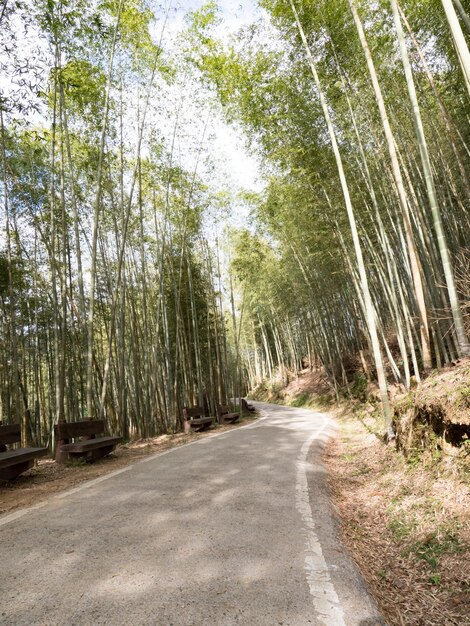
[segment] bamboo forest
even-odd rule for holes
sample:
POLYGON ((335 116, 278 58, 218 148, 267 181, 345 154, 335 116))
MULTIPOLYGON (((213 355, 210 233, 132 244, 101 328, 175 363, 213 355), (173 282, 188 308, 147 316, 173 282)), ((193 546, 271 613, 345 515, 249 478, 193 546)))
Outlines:
POLYGON ((109 431, 126 438, 181 431, 183 407, 198 404, 210 411, 263 385, 281 385, 303 368, 322 368, 337 399, 352 393, 361 380, 377 382, 385 433, 394 438, 389 385, 414 388, 428 373, 470 356, 470 4, 465 0, 260 0, 255 14, 237 15, 229 29, 223 16, 238 3, 132 0, 2 0, 0 7, 1 236, 0 241, 0 422, 20 422, 26 441, 51 447, 54 423, 104 418, 109 431), (252 185, 233 175, 237 163, 217 153, 217 134, 231 132, 241 138, 247 166, 259 169, 252 185))

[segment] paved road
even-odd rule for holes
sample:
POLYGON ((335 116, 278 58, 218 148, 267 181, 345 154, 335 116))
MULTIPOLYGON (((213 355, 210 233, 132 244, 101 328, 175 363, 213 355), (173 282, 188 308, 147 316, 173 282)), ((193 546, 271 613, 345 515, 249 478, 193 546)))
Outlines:
POLYGON ((258 404, 265 417, 253 425, 226 432, 150 458, 49 500, 44 506, 0 517, 0 625, 80 625, 245 626, 369 625, 382 624, 359 576, 336 539, 319 453, 333 428, 327 417, 311 411, 258 404))

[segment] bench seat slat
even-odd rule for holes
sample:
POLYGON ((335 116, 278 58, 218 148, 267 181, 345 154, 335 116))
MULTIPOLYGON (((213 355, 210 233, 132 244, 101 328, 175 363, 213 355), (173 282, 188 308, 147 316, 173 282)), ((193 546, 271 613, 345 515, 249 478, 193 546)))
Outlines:
POLYGON ((213 418, 211 417, 201 417, 199 418, 193 418, 189 420, 191 423, 197 424, 208 423, 213 421, 213 418))
POLYGON ((239 413, 229 413, 227 414, 222 414, 221 416, 221 420, 233 423, 239 419, 239 413))
POLYGON ((0 468, 7 467, 37 458, 38 457, 45 456, 48 452, 47 448, 23 448, 4 452, 0 452, 0 468))
POLYGON ((74 443, 64 444, 60 446, 61 450, 71 452, 75 452, 80 453, 85 452, 96 449, 102 447, 116 445, 121 442, 122 438, 120 437, 103 437, 92 439, 79 441, 74 443))

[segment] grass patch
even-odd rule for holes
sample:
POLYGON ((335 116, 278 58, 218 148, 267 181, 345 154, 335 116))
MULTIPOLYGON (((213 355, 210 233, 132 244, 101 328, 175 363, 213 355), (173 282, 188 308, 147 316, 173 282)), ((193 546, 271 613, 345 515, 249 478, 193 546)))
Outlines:
POLYGON ((410 551, 415 554, 418 559, 422 560, 429 565, 432 570, 436 571, 438 567, 440 559, 444 554, 453 554, 464 551, 465 547, 461 542, 458 532, 458 528, 454 528, 440 529, 428 537, 424 540, 415 542, 410 551))
POLYGON ((469 409, 470 407, 470 386, 466 386, 462 388, 461 388, 458 393, 458 399, 457 403, 459 407, 460 408, 465 409, 469 409))
POLYGON ((354 372, 354 379, 352 384, 349 389, 349 393, 353 398, 362 402, 367 402, 368 380, 365 374, 361 371, 354 372))
POLYGON ((401 542, 406 539, 413 535, 417 525, 415 520, 408 520, 404 517, 397 516, 389 520, 388 527, 392 534, 394 538, 397 542, 401 542))
POLYGON ((310 407, 311 405, 311 398, 309 394, 307 393, 302 393, 292 399, 289 404, 292 407, 300 408, 305 407, 310 407))
POLYGON ((336 404, 334 399, 331 395, 327 394, 316 394, 311 401, 311 406, 318 408, 327 409, 325 408, 330 408, 336 404))
POLYGON ((83 467, 87 465, 87 460, 83 457, 78 457, 76 458, 70 458, 66 461, 65 465, 68 467, 76 468, 81 467, 83 467))

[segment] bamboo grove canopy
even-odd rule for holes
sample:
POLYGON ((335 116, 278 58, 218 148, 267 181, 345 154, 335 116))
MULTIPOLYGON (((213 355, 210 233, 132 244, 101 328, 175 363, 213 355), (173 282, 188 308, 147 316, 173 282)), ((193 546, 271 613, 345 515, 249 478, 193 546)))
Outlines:
POLYGON ((0 420, 21 421, 28 440, 46 444, 55 421, 97 416, 122 435, 147 435, 180 429, 182 405, 202 402, 213 412, 217 403, 305 364, 322 366, 336 389, 348 389, 358 372, 378 380, 387 428, 390 432, 389 381, 409 387, 427 370, 470 354, 470 203, 469 163, 470 33, 469 5, 461 0, 263 0, 250 2, 258 17, 230 37, 222 36, 224 13, 215 2, 196 3, 175 35, 172 2, 163 7, 146 0, 61 0, 54 2, 22 0, 4 5, 0 15, 0 54, 6 79, 0 88, 2 235, 0 254, 0 420), (264 190, 227 193, 213 185, 218 165, 211 157, 211 124, 219 113, 242 134, 261 164, 264 190), (242 204, 251 210, 250 225, 228 229, 220 246, 221 224, 242 204))

